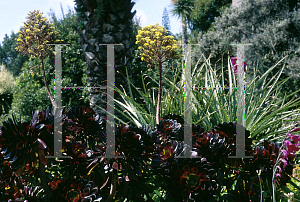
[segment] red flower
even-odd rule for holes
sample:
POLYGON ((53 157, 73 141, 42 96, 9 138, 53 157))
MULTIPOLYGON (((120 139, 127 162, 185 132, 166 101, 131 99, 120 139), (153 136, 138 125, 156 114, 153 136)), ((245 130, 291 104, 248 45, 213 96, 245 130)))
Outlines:
MULTIPOLYGON (((293 132, 299 131, 300 129, 300 128, 294 128, 287 134, 294 143, 293 143, 288 140, 284 140, 285 149, 281 149, 282 155, 280 159, 279 160, 281 161, 279 165, 279 161, 275 164, 280 166, 276 166, 275 170, 276 172, 274 182, 274 184, 277 180, 276 178, 284 179, 285 177, 285 173, 292 175, 293 169, 294 160, 296 157, 295 151, 299 151, 299 146, 300 136, 290 134, 293 132), (294 145, 297 144, 297 146, 294 145), (282 164, 283 162, 283 166, 282 164), (282 165, 282 169, 281 167, 282 165), (284 168, 284 172, 283 170, 284 168)), ((294 126, 294 127, 298 125, 299 123, 298 121, 294 126)), ((287 177, 288 179, 290 178, 288 177, 287 177)))
MULTIPOLYGON (((296 135, 293 135, 289 133, 288 134, 291 140, 295 142, 297 145, 298 148, 299 146, 300 136, 296 135)), ((298 131, 294 129, 292 132, 298 131)), ((298 127, 297 129, 299 129, 298 127)))
POLYGON ((288 153, 292 153, 299 150, 299 148, 295 146, 296 145, 287 140, 285 140, 284 143, 286 144, 287 150, 288 153))
MULTIPOLYGON (((235 64, 237 60, 237 57, 231 57, 232 63, 232 65, 234 65, 232 68, 234 69, 234 73, 237 73, 237 65, 239 64, 235 64)), ((246 64, 244 61, 244 72, 246 72, 247 68, 245 67, 249 64, 246 64)))

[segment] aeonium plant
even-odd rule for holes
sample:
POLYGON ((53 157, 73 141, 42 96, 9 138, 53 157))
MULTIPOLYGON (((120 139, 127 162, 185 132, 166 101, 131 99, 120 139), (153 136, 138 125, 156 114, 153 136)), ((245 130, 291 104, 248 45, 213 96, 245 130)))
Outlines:
POLYGON ((106 124, 105 120, 99 120, 99 117, 92 109, 84 107, 75 107, 68 110, 63 109, 54 115, 54 111, 46 110, 40 112, 36 111, 31 122, 17 123, 9 119, 1 129, 0 143, 2 151, 0 157, 3 163, 1 170, 1 193, 3 197, 0 199, 7 200, 12 199, 21 201, 27 199, 26 190, 30 189, 28 186, 24 187, 23 178, 32 184, 31 180, 41 184, 44 192, 43 196, 36 196, 43 201, 51 201, 55 200, 62 201, 96 201, 103 197, 108 201, 112 201, 113 197, 126 198, 136 201, 141 200, 141 195, 146 194, 144 190, 149 190, 145 182, 145 175, 149 175, 149 167, 148 163, 154 150, 154 146, 150 137, 145 130, 134 127, 122 125, 116 125, 116 155, 122 155, 126 159, 109 159, 105 158, 106 152, 105 148, 106 136, 105 128, 106 124), (47 159, 46 156, 53 156, 54 152, 54 120, 59 117, 62 124, 62 153, 70 157, 65 159, 47 159), (88 189, 95 189, 95 193, 85 191, 80 183, 83 183, 83 179, 92 181, 93 182, 88 189), (143 187, 140 193, 130 188, 132 186, 143 187), (127 191, 123 193, 116 191, 120 186, 127 191), (101 190, 101 195, 97 192, 98 188, 101 190), (39 172, 36 172, 36 167, 39 167, 39 172), (24 161, 17 161, 20 157, 24 161), (122 178, 120 175, 120 170, 123 174, 122 178), (12 188, 18 185, 17 189, 12 188), (41 182, 35 178, 40 178, 41 182), (71 181, 73 185, 70 186, 71 181))
POLYGON ((141 60, 146 62, 150 65, 152 65, 159 69, 159 81, 158 96, 156 114, 156 124, 159 124, 160 112, 161 105, 162 83, 162 64, 170 59, 180 58, 179 57, 176 51, 176 41, 173 36, 166 34, 169 32, 157 23, 156 25, 151 25, 144 27, 138 31, 138 35, 136 37, 137 41, 136 42, 139 46, 138 48, 141 52, 141 60))
MULTIPOLYGON (((13 149, 14 144, 18 145, 17 140, 22 140, 26 142, 25 134, 42 140, 45 148, 53 142, 53 135, 50 135, 51 143, 45 134, 53 134, 53 126, 50 122, 55 118, 49 110, 34 114, 32 124, 22 124, 29 127, 22 127, 14 122, 5 123, 1 130, 0 143, 7 151, 1 153, 2 166, 1 185, 1 197, 5 200, 26 200, 49 201, 53 200, 68 201, 100 201, 104 198, 108 201, 118 200, 139 201, 147 200, 152 202, 161 192, 160 197, 166 201, 220 201, 260 201, 265 196, 271 196, 267 190, 272 180, 272 170, 279 155, 280 144, 269 142, 265 140, 263 146, 251 148, 250 132, 246 130, 246 147, 247 155, 253 155, 253 159, 229 159, 227 155, 234 155, 236 144, 236 123, 232 122, 219 124, 208 131, 198 125, 192 125, 193 148, 189 158, 185 159, 176 158, 182 155, 185 150, 182 134, 184 130, 183 118, 177 115, 169 114, 163 117, 155 128, 144 126, 140 128, 126 125, 116 125, 115 135, 116 141, 116 155, 124 156, 124 159, 105 159, 105 141, 106 137, 104 120, 98 120, 97 116, 90 108, 82 107, 76 107, 61 113, 63 128, 63 152, 73 158, 65 159, 48 160, 45 175, 46 185, 37 188, 42 195, 33 191, 37 186, 35 180, 30 180, 26 167, 18 176, 12 178, 12 174, 19 168, 13 166, 13 156, 8 156, 8 150, 22 156, 13 149), (8 128, 11 132, 13 138, 9 138, 8 128), (52 200, 48 195, 49 190, 53 196, 52 200), (264 196, 260 191, 265 190, 264 196)), ((290 130, 291 143, 298 144, 299 137, 291 134, 299 129, 290 130)), ((290 173, 283 160, 282 172, 277 178, 283 178, 282 173, 290 173)), ((38 156, 39 142, 30 150, 38 156)), ((34 169, 30 178, 34 179, 37 175, 42 178, 42 173, 36 173, 34 169)), ((53 155, 51 149, 44 149, 44 155, 53 155)), ((287 152, 296 149, 287 142, 287 152)), ((37 164, 42 165, 43 158, 37 158, 37 164)), ((284 181, 279 179, 278 183, 284 185, 284 181)), ((293 164, 293 162, 288 159, 286 164, 293 164)), ((290 153, 286 153, 289 158, 294 156, 290 153)), ((26 143, 34 142, 29 138, 26 143)))

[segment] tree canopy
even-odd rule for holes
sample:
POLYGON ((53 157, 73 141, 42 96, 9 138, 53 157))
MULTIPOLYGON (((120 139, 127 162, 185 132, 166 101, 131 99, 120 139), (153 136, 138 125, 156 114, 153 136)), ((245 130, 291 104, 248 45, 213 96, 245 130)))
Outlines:
POLYGON ((1 45, 0 43, 0 63, 6 66, 6 69, 13 74, 14 77, 16 77, 20 74, 21 70, 22 67, 25 61, 29 59, 29 56, 25 56, 16 50, 15 49, 18 45, 17 46, 17 42, 15 39, 19 36, 13 32, 12 32, 10 36, 9 37, 6 33, 1 45))
MULTIPOLYGON (((224 10, 221 16, 215 19, 214 29, 206 33, 202 31, 199 32, 198 39, 200 46, 196 48, 194 60, 198 60, 203 52, 207 58, 211 52, 213 57, 210 61, 214 64, 224 55, 236 56, 236 47, 229 45, 231 43, 253 43, 245 49, 245 60, 250 66, 249 73, 253 72, 253 67, 259 67, 259 72, 264 73, 269 68, 288 54, 290 55, 286 60, 286 66, 282 79, 291 76, 295 79, 299 77, 300 70, 299 67, 300 27, 299 25, 300 13, 296 6, 291 10, 291 1, 285 0, 276 0, 266 1, 258 0, 254 1, 248 0, 242 3, 240 9, 230 7, 224 10), (263 59, 265 62, 261 65, 263 59)), ((291 83, 286 83, 286 88, 290 91, 295 91, 297 87, 293 83, 294 81, 290 80, 291 83)), ((278 65, 271 73, 268 78, 271 78, 280 68, 278 65)))

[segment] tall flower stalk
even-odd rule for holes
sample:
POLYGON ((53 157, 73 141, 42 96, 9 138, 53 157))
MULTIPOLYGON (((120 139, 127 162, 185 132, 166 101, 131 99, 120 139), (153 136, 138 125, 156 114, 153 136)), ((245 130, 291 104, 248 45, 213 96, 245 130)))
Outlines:
POLYGON ((158 96, 156 112, 156 124, 159 124, 160 114, 161 102, 162 80, 162 66, 163 62, 170 60, 168 59, 173 59, 178 57, 175 50, 177 46, 175 45, 176 41, 173 36, 167 35, 168 31, 161 26, 157 23, 156 25, 152 25, 144 27, 140 30, 138 32, 136 44, 141 45, 137 48, 140 49, 142 58, 140 58, 151 65, 149 66, 153 65, 159 68, 159 81, 158 96))
MULTIPOLYGON (((15 39, 19 46, 15 48, 17 51, 21 52, 24 56, 29 55, 34 58, 39 59, 40 64, 42 68, 44 83, 51 102, 53 107, 57 107, 50 92, 46 79, 44 65, 44 57, 50 56, 53 52, 51 51, 52 47, 46 45, 48 42, 55 43, 61 40, 56 39, 58 32, 54 30, 53 24, 48 22, 47 18, 42 17, 42 13, 39 12, 39 10, 35 10, 29 13, 26 21, 19 32, 19 37, 15 39)), ((39 67, 39 74, 40 72, 40 65, 39 67)), ((35 72, 35 69, 32 70, 35 72)))
MULTIPOLYGON (((300 121, 297 121, 292 127, 283 140, 283 141, 282 145, 279 150, 280 152, 277 158, 277 160, 273 168, 272 184, 273 188, 273 201, 275 202, 276 200, 275 193, 276 189, 275 184, 277 182, 277 178, 281 178, 283 173, 282 169, 285 169, 290 163, 293 167, 295 157, 297 156, 293 153, 299 150, 300 135, 292 135, 293 132, 296 132, 300 130, 300 128, 294 128, 299 125, 300 121), (294 145, 297 144, 297 146, 294 145)), ((288 173, 291 174, 293 173, 288 173)))

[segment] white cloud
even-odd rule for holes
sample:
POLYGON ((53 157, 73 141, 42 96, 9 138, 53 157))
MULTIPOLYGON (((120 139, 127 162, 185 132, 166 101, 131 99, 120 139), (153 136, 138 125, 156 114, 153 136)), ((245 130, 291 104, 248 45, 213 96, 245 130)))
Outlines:
POLYGON ((141 26, 145 26, 147 21, 147 18, 143 10, 137 9, 136 10, 136 17, 138 17, 139 18, 140 16, 140 20, 141 26))

